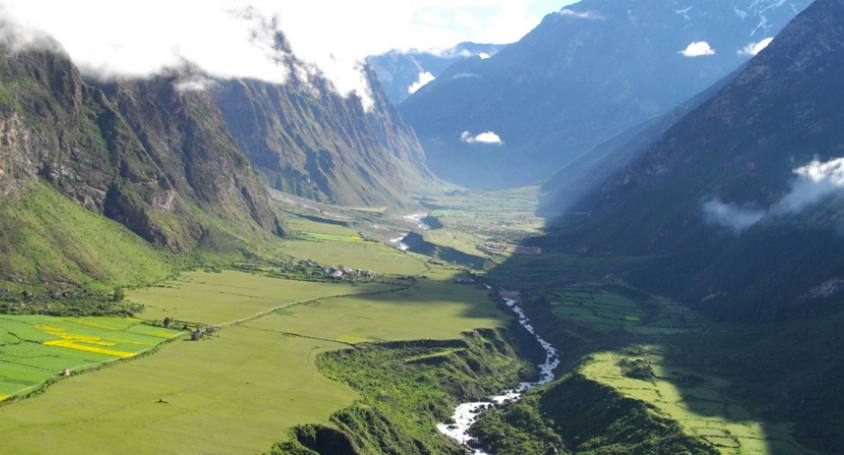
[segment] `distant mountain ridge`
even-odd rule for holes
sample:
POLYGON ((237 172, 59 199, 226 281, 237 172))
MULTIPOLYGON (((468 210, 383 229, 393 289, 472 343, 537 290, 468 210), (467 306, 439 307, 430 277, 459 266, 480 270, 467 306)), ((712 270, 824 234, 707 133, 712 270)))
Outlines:
POLYGON ((642 146, 643 152, 570 209, 586 215, 580 223, 575 216, 562 224, 563 230, 546 243, 593 254, 646 255, 665 258, 664 267, 652 266, 642 279, 723 316, 757 319, 813 314, 844 301, 844 294, 829 294, 810 306, 805 298, 831 280, 838 280, 844 267, 844 240, 840 235, 844 201, 837 186, 836 160, 844 156, 844 132, 837 126, 844 122, 844 93, 837 77, 844 69, 844 0, 820 0, 796 19, 763 51, 732 79, 686 115, 642 146))
POLYGON ((540 182, 598 145, 633 126, 668 111, 734 71, 808 4, 810 0, 772 1, 683 0, 674 2, 586 0, 549 15, 528 35, 487 60, 471 59, 456 64, 400 105, 400 110, 414 127, 428 155, 430 167, 441 177, 466 185, 485 187, 513 186, 540 182), (485 132, 495 133, 488 141, 470 140, 485 132))
POLYGON ((623 279, 634 286, 681 301, 722 324, 691 337, 679 356, 729 380, 736 398, 750 403, 770 421, 792 422, 797 442, 822 454, 844 454, 842 391, 844 364, 840 326, 844 313, 844 188, 844 94, 840 75, 844 73, 844 0, 818 0, 794 19, 760 55, 681 115, 627 134, 606 146, 614 152, 635 150, 635 156, 569 209, 568 215, 556 221, 552 233, 534 242, 547 250, 600 258, 637 257, 644 262, 625 271, 623 279), (701 361, 695 353, 712 350, 714 361, 701 361))
POLYGON ((454 47, 440 51, 408 50, 409 51, 393 50, 383 54, 368 57, 367 62, 373 69, 389 101, 395 105, 399 104, 427 83, 426 77, 432 80, 440 75, 450 66, 457 62, 471 58, 488 58, 500 51, 506 45, 463 42, 454 47))

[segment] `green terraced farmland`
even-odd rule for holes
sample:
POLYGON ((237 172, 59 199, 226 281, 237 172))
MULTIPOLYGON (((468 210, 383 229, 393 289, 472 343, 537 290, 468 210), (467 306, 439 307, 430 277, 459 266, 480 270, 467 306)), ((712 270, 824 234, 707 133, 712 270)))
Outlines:
POLYGON ((724 455, 749 455, 810 453, 795 443, 788 427, 781 425, 764 424, 756 419, 742 406, 727 396, 728 382, 715 377, 700 375, 693 371, 663 365, 659 347, 653 346, 639 346, 637 355, 614 352, 595 353, 581 369, 584 376, 607 385, 628 397, 652 404, 660 413, 679 423, 686 433, 700 437, 712 444, 724 455), (625 374, 621 365, 622 359, 647 361, 653 371, 653 377, 637 378, 625 374))
POLYGON ((588 288, 579 288, 557 292, 550 297, 554 314, 561 318, 589 324, 594 327, 603 330, 611 330, 640 322, 645 316, 645 312, 630 298, 604 290, 588 288))
POLYGON ((66 369, 75 373, 116 360, 130 358, 150 350, 164 341, 178 336, 181 332, 145 325, 139 320, 127 318, 82 318, 39 316, 21 316, 1 315, 0 320, 0 401, 12 396, 25 394, 42 386, 45 382, 58 377, 66 369))
POLYGON ((427 272, 426 257, 403 252, 379 242, 364 240, 357 231, 348 227, 327 223, 316 222, 291 214, 291 218, 286 222, 291 239, 282 243, 281 252, 294 258, 312 260, 327 266, 343 266, 374 271, 381 275, 417 275, 427 272))

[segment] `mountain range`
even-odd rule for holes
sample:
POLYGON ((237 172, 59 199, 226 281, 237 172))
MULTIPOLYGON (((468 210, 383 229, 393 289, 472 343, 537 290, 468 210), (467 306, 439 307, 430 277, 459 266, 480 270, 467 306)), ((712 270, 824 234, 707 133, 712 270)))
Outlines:
POLYGON ((540 182, 603 142, 644 121, 662 115, 728 75, 770 41, 786 23, 809 4, 808 0, 772 1, 718 1, 686 0, 673 2, 586 0, 546 16, 540 25, 515 44, 506 47, 489 59, 474 58, 457 63, 402 103, 399 110, 414 127, 426 151, 430 167, 442 177, 464 185, 479 187, 506 187, 540 182))
POLYGON ((150 78, 102 80, 84 77, 57 44, 53 50, 12 51, 4 48, 0 63, 0 190, 5 195, 0 208, 0 244, 4 247, 3 282, 78 282, 116 265, 90 256, 97 247, 81 236, 76 245, 65 242, 76 231, 106 229, 116 258, 131 242, 134 257, 157 256, 152 250, 97 218, 108 219, 160 250, 182 253, 225 250, 239 253, 256 251, 262 242, 283 234, 283 219, 268 193, 267 186, 322 201, 357 206, 411 206, 409 193, 435 180, 425 165, 425 156, 413 132, 386 99, 370 71, 372 105, 366 107, 358 96, 342 97, 321 73, 290 55, 285 62, 293 75, 287 84, 274 84, 253 80, 216 80, 192 68, 172 69, 150 78), (76 225, 46 219, 41 202, 48 201, 67 217, 80 217, 76 225), (72 205, 86 208, 80 213, 72 205))
POLYGON ((672 269, 671 279, 651 277, 690 301, 737 316, 756 318, 821 311, 822 305, 808 302, 824 284, 838 278, 842 269, 839 234, 842 202, 838 188, 838 159, 844 155, 844 137, 837 125, 843 120, 840 108, 844 95, 835 76, 844 64, 844 28, 837 19, 839 1, 822 1, 795 21, 728 82, 668 127, 659 123, 642 142, 635 138, 615 147, 619 150, 639 150, 639 154, 571 208, 572 213, 558 221, 564 231, 578 225, 565 242, 573 250, 670 257, 665 264, 672 269))
POLYGON ((505 45, 464 42, 450 48, 438 51, 410 50, 392 50, 386 53, 366 58, 367 62, 373 69, 389 101, 395 105, 399 104, 426 84, 438 77, 449 67, 454 64, 474 57, 485 59, 494 55, 502 49, 505 45))
POLYGON ((763 410, 770 418, 794 422, 799 441, 822 453, 841 453, 841 357, 842 340, 838 329, 844 303, 844 261, 842 168, 844 153, 844 134, 841 129, 844 94, 837 76, 844 70, 844 0, 818 0, 792 21, 771 44, 737 72, 674 113, 634 129, 597 149, 597 168, 607 164, 612 169, 594 177, 603 179, 592 190, 568 197, 565 171, 548 187, 547 206, 563 203, 566 212, 549 225, 549 234, 533 242, 544 249, 595 258, 638 257, 644 262, 624 273, 634 286, 673 297, 721 323, 719 329, 695 336, 689 352, 715 352, 719 361, 702 367, 734 382, 733 393, 763 410), (621 154, 622 165, 612 164, 614 154, 621 154))

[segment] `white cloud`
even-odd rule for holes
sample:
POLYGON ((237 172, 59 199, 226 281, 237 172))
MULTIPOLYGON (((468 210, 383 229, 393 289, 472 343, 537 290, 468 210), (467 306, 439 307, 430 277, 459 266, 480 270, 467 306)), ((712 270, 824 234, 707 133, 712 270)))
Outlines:
POLYGON ((436 79, 436 77, 431 73, 426 71, 419 73, 418 80, 414 83, 408 88, 408 93, 413 94, 415 93, 424 86, 436 79))
POLYGON ((477 135, 473 135, 468 131, 464 131, 460 137, 461 141, 470 144, 478 143, 482 144, 495 145, 502 145, 503 143, 499 135, 492 131, 483 132, 477 135))
POLYGON ((763 50, 770 45, 774 38, 770 37, 762 40, 758 42, 752 43, 747 44, 745 47, 738 51, 739 55, 751 56, 755 56, 763 50))
POLYGON ((708 223, 720 226, 729 229, 735 233, 739 233, 752 226, 762 219, 765 215, 765 211, 739 207, 733 204, 727 204, 716 198, 703 203, 704 218, 708 223))
POLYGON ((445 27, 449 25, 449 20, 440 13, 436 11, 427 10, 419 13, 419 19, 426 24, 436 27, 445 27))
POLYGON ((822 162, 816 159, 804 166, 792 170, 797 177, 786 194, 766 210, 739 207, 733 204, 726 204, 716 198, 708 201, 703 204, 704 217, 707 222, 728 228, 734 232, 739 233, 757 223, 767 216, 772 215, 785 215, 798 213, 809 207, 817 204, 826 198, 837 195, 844 195, 844 157, 822 162))
MULTIPOLYGON (((1 0, 2 17, 27 31, 29 35, 49 35, 57 40, 84 72, 104 78, 119 77, 143 77, 170 68, 179 67, 189 62, 218 77, 246 76, 276 82, 285 82, 287 74, 275 61, 279 54, 273 47, 272 20, 245 8, 223 7, 222 2, 209 0, 207 6, 195 0, 174 2, 146 2, 79 0, 71 2, 44 0, 1 0)), ((32 42, 21 42, 22 47, 37 46, 32 42)))
POLYGON ((463 28, 475 31, 482 29, 482 24, 480 20, 476 16, 471 13, 461 9, 454 13, 456 22, 463 28))
POLYGON ((692 58, 696 57, 716 55, 716 50, 712 48, 708 42, 704 41, 696 41, 690 43, 685 49, 678 52, 680 54, 686 57, 692 58))
POLYGON ((780 200, 771 210, 776 213, 797 213, 829 196, 842 192, 844 188, 844 158, 838 158, 823 162, 814 160, 808 164, 792 171, 799 177, 792 185, 791 191, 780 200))
POLYGON ((606 18, 599 14, 592 11, 576 11, 566 8, 562 8, 558 13, 559 15, 564 16, 577 18, 581 19, 602 20, 606 18))
POLYGON ((200 75, 191 75, 178 80, 173 84, 176 91, 181 93, 195 91, 204 91, 213 85, 214 81, 207 77, 200 75))
POLYGON ((396 49, 448 48, 461 41, 514 42, 538 24, 544 14, 558 7, 556 2, 545 2, 537 8, 538 0, 422 0, 411 2, 388 0, 339 1, 335 0, 144 0, 0 0, 0 19, 13 22, 0 27, 0 40, 12 30, 18 31, 16 44, 45 46, 44 35, 53 36, 84 72, 101 77, 145 77, 168 68, 183 66, 187 62, 218 78, 248 77, 282 83, 290 76, 275 62, 279 56, 273 46, 274 31, 283 30, 297 56, 319 67, 341 94, 358 93, 366 103, 369 88, 360 68, 364 57, 396 49), (456 10, 465 12, 458 21, 456 10))
POLYGON ((491 55, 485 52, 481 52, 477 55, 479 56, 481 60, 485 60, 490 58, 491 56, 491 55))

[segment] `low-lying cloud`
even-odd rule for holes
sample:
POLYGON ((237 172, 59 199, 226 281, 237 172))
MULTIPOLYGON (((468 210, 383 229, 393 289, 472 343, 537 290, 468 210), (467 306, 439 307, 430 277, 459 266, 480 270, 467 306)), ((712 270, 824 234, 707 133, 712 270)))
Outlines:
POLYGON ((420 72, 417 81, 408 87, 408 93, 413 94, 415 93, 424 86, 436 79, 436 77, 431 73, 427 71, 423 71, 425 72, 420 72))
POLYGON ((536 8, 532 0, 424 0, 409 2, 390 0, 337 1, 333 0, 286 1, 280 0, 0 0, 0 41, 18 48, 48 48, 61 46, 86 76, 100 79, 121 78, 142 78, 185 67, 196 68, 217 79, 250 78, 283 84, 291 76, 287 67, 278 63, 286 60, 275 44, 276 32, 283 32, 294 54, 309 68, 313 65, 343 95, 358 94, 365 107, 372 101, 368 81, 361 68, 366 56, 381 54, 391 49, 444 49, 460 42, 513 42, 535 27, 546 11, 536 8))
POLYGON ((678 52, 685 57, 692 58, 706 56, 711 56, 716 54, 715 48, 714 50, 709 43, 705 41, 694 41, 689 44, 686 48, 678 52))
POLYGON ((0 4, 0 17, 13 26, 13 35, 6 38, 13 50, 44 49, 45 40, 39 37, 51 37, 61 46, 87 76, 103 79, 122 78, 140 78, 187 65, 198 67, 212 76, 221 78, 246 77, 281 83, 286 81, 288 74, 278 62, 284 55, 276 46, 277 21, 253 8, 212 1, 202 5, 195 0, 170 2, 166 6, 143 2, 76 0, 72 2, 57 2, 2 0, 0 4))
POLYGON ((772 212, 786 214, 799 212, 810 206, 817 204, 829 196, 840 193, 844 190, 844 158, 838 158, 825 162, 815 160, 804 166, 798 168, 793 171, 798 177, 792 186, 791 191, 787 194, 772 208, 772 212))
POLYGON ((703 203, 702 209, 704 218, 708 223, 726 228, 736 233, 740 233, 756 224, 767 217, 796 214, 823 201, 827 198, 837 195, 844 195, 844 157, 822 162, 817 159, 803 166, 797 168, 792 171, 797 177, 792 183, 789 192, 768 208, 763 210, 750 207, 742 207, 735 204, 725 203, 717 198, 710 199, 703 203))
POLYGON ((182 93, 196 91, 203 91, 212 86, 215 82, 214 80, 202 75, 191 75, 179 79, 174 84, 175 91, 182 93))
POLYGON ((774 38, 772 37, 768 37, 758 42, 750 43, 743 48, 738 51, 738 55, 749 56, 755 56, 763 50, 770 45, 774 38))
POLYGON ((743 208, 733 204, 723 203, 720 199, 714 198, 703 203, 704 218, 708 223, 726 228, 735 233, 740 233, 760 221, 767 213, 763 210, 756 210, 747 208, 743 208))
POLYGON ((503 143, 499 135, 493 131, 489 131, 474 135, 468 131, 464 131, 461 135, 460 138, 462 142, 470 144, 481 143, 479 144, 498 145, 502 145, 503 143))

